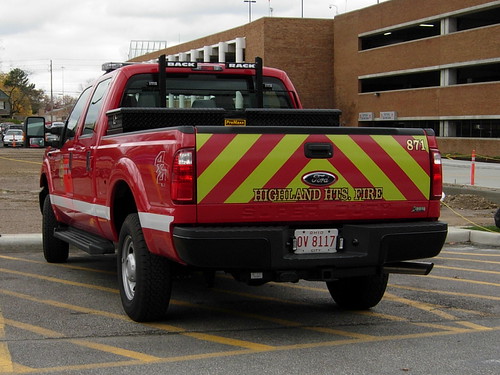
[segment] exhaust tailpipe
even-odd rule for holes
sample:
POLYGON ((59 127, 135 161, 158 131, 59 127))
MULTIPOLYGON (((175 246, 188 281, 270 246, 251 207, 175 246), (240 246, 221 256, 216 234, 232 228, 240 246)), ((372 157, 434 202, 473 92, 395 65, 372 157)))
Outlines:
POLYGON ((383 266, 383 272, 386 273, 406 274, 423 275, 428 275, 431 271, 434 265, 433 263, 427 262, 398 262, 394 263, 388 263, 383 266))

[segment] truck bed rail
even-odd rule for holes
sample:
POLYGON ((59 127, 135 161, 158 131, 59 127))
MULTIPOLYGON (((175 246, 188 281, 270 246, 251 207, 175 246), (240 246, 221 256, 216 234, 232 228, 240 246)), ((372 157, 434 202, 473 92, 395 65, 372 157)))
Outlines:
POLYGON ((339 126, 340 110, 332 109, 259 109, 251 108, 239 111, 229 111, 222 108, 191 108, 187 109, 157 108, 119 108, 107 112, 108 120, 108 135, 144 130, 176 126, 275 126, 306 127, 310 126, 331 127, 339 126))

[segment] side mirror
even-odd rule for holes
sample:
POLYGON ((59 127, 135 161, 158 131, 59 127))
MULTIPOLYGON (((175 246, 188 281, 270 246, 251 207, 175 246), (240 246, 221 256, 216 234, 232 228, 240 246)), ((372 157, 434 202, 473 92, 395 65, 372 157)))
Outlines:
POLYGON ((44 137, 45 131, 45 117, 38 117, 32 116, 26 118, 24 123, 25 139, 25 147, 44 147, 45 145, 44 137))
POLYGON ((64 128, 62 127, 57 126, 57 127, 54 126, 49 129, 49 133, 52 134, 61 136, 63 134, 64 128))
POLYGON ((60 148, 61 146, 61 140, 63 137, 64 132, 65 128, 63 127, 58 126, 54 126, 49 129, 48 134, 55 135, 58 137, 46 137, 46 147, 51 146, 49 147, 56 148, 60 148))

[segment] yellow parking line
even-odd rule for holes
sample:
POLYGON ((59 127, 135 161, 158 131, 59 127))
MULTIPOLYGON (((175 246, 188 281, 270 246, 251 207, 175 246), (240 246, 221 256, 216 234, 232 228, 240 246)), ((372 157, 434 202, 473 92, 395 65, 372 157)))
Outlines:
POLYGON ((332 334, 341 336, 346 337, 363 340, 369 340, 376 339, 376 336, 363 334, 347 331, 322 327, 304 327, 304 329, 305 329, 322 333, 332 334))
POLYGON ((61 302, 46 299, 42 299, 25 294, 20 293, 6 290, 4 289, 0 289, 0 293, 22 299, 51 306, 64 309, 80 312, 80 313, 96 315, 105 317, 115 319, 126 321, 130 321, 130 319, 124 315, 109 312, 68 304, 61 302))
MULTIPOLYGON (((211 290, 220 293, 226 294, 235 295, 252 299, 257 299, 261 300, 270 301, 286 304, 303 305, 312 305, 309 303, 296 301, 292 301, 268 296, 258 295, 250 293, 242 292, 238 292, 224 289, 216 288, 211 288, 211 290)), ((324 291, 320 289, 316 290, 324 291)))
POLYGON ((64 268, 78 270, 86 271, 96 273, 100 273, 112 275, 116 275, 116 272, 112 271, 101 270, 87 267, 83 267, 69 264, 59 264, 49 263, 45 261, 40 261, 22 258, 17 257, 0 255, 0 259, 19 261, 27 263, 40 264, 47 266, 61 267, 64 268))
POLYGON ((496 271, 483 270, 477 269, 464 268, 447 266, 443 266, 435 265, 434 268, 441 269, 445 269, 462 271, 469 272, 485 273, 489 274, 500 275, 500 272, 496 271))
POLYGON ((413 323, 414 325, 423 327, 436 329, 442 331, 462 332, 463 330, 463 328, 453 327, 441 324, 429 323, 413 323))
MULTIPOLYGON (((477 331, 482 331, 485 329, 472 330, 474 329, 465 329, 459 330, 448 330, 409 334, 405 335, 392 335, 369 338, 365 340, 351 339, 323 342, 287 345, 273 348, 272 351, 280 351, 282 352, 292 350, 311 349, 323 347, 330 347, 348 345, 370 342, 382 342, 425 338, 456 335, 463 333, 469 333, 477 331)), ((144 364, 144 362, 138 361, 123 361, 121 362, 95 363, 80 365, 55 367, 39 369, 34 369, 30 371, 24 371, 21 373, 28 373, 32 372, 41 373, 47 373, 66 372, 82 370, 103 370, 109 368, 139 366, 144 364)), ((247 350, 216 352, 162 358, 155 363, 165 363, 182 362, 229 357, 259 353, 263 351, 247 350)), ((500 327, 493 327, 488 330, 493 331, 500 330, 500 327)))
MULTIPOLYGON (((51 300, 45 300, 19 293, 5 290, 0 290, 0 293, 31 301, 56 307, 85 313, 94 315, 103 316, 115 319, 131 322, 129 318, 124 315, 116 314, 94 309, 73 305, 51 300)), ((198 336, 181 328, 162 324, 146 324, 147 326, 154 327, 170 332, 176 332, 182 335, 203 340, 207 339, 208 341, 215 342, 218 340, 225 343, 227 345, 231 345, 246 348, 251 348, 258 347, 258 350, 262 350, 262 345, 247 341, 227 339, 223 337, 218 338, 214 335, 198 336)))
MULTIPOLYGON (((111 362, 95 363, 75 365, 61 366, 43 368, 33 369, 26 368, 25 370, 16 371, 16 374, 24 374, 35 373, 39 374, 44 373, 52 374, 57 373, 69 373, 74 371, 102 370, 106 369, 122 367, 140 366, 145 364, 143 361, 133 360, 121 361, 111 362)), ((163 358, 153 363, 158 363, 163 364, 168 363, 192 361, 205 359, 231 357, 232 356, 243 355, 257 353, 259 352, 246 349, 232 351, 218 352, 205 353, 189 355, 170 357, 163 358)))
MULTIPOLYGON (((380 313, 372 311, 360 311, 353 310, 349 312, 358 315, 363 315, 372 316, 392 321, 407 321, 407 319, 395 315, 391 315, 383 313, 380 313)), ((290 288, 306 290, 323 293, 328 293, 330 292, 325 288, 312 287, 293 284, 272 283, 275 285, 278 285, 283 287, 290 288)), ((290 301, 287 303, 296 303, 290 301)), ((258 298, 258 296, 255 297, 258 298)), ((304 303, 299 303, 302 304, 304 303)))
MULTIPOLYGON (((446 326, 436 325, 432 328, 443 329, 439 331, 419 333, 403 335, 373 336, 362 337, 351 339, 322 342, 300 344, 275 347, 271 346, 255 346, 256 349, 251 349, 198 354, 155 359, 149 358, 150 361, 157 363, 166 363, 198 360, 209 358, 218 358, 257 353, 265 351, 282 351, 303 349, 308 348, 327 347, 356 344, 366 342, 379 342, 395 340, 413 339, 430 337, 434 337, 488 330, 492 331, 500 329, 500 327, 494 327, 488 328, 465 322, 466 328, 461 329, 446 326)), ((102 363, 95 363, 82 365, 66 366, 38 369, 30 369, 26 368, 18 373, 28 373, 32 372, 41 373, 48 373, 65 372, 75 370, 103 369, 114 367, 123 367, 138 366, 144 364, 144 361, 138 360, 125 361, 102 363)), ((12 295, 23 296, 19 293, 1 291, 1 293, 12 295)), ((28 296, 30 300, 37 300, 34 297, 28 296)), ((228 341, 218 341, 227 345, 228 341)), ((431 306, 427 304, 423 304, 427 308, 431 306)), ((199 338, 203 338, 203 334, 200 334, 199 338)), ((99 350, 99 346, 94 348, 99 350)), ((119 317, 126 319, 124 316, 119 317)), ((12 323, 9 319, 8 323, 12 323)), ((457 323, 462 324, 462 322, 457 323)))
POLYGON ((270 351, 275 349, 275 346, 266 345, 262 344, 254 343, 246 341, 207 334, 194 332, 187 332, 182 334, 185 336, 192 337, 200 340, 213 342, 226 345, 241 347, 249 349, 256 351, 270 351))
POLYGON ((478 324, 466 321, 462 321, 458 322, 454 322, 461 325, 472 329, 475 331, 487 331, 492 330, 492 328, 483 326, 478 324))
POLYGON ((408 319, 403 317, 392 315, 377 312, 369 310, 365 310, 367 311, 353 311, 351 312, 359 315, 363 315, 371 317, 375 317, 391 321, 396 321, 403 322, 408 321, 408 319))
POLYGON ((100 351, 138 360, 142 362, 155 362, 160 360, 162 358, 138 352, 116 347, 104 344, 93 342, 87 340, 75 339, 70 340, 70 342, 77 345, 93 349, 100 351))
POLYGON ((446 260, 462 261, 476 263, 496 264, 500 264, 500 262, 493 261, 487 260, 470 259, 466 258, 462 258, 444 257, 439 257, 439 259, 446 260))
POLYGON ((413 307, 433 314, 441 317, 448 320, 457 320, 456 317, 448 313, 438 310, 438 306, 407 299, 408 298, 399 297, 390 293, 386 292, 385 297, 393 301, 399 302, 413 307))
MULTIPOLYGON (((270 300, 288 304, 316 306, 316 304, 294 301, 280 299, 276 298, 257 295, 253 294, 230 291, 221 289, 213 288, 212 290, 222 293, 238 295, 254 299, 270 300)), ((358 311, 352 310, 351 313, 359 315, 371 316, 391 321, 407 321, 407 319, 398 316, 375 312, 373 311, 358 311)), ((293 284, 271 283, 280 287, 299 289, 306 290, 323 293, 329 293, 326 288, 310 287, 293 284)), ((282 320, 276 320, 277 324, 288 325, 282 320)))
MULTIPOLYGON (((150 362, 159 360, 161 358, 153 356, 116 347, 80 339, 69 339, 67 341, 79 346, 82 346, 104 352, 115 354, 120 356, 138 360, 145 362, 150 362)), ((63 339, 68 337, 61 333, 46 328, 8 319, 5 319, 6 324, 24 330, 29 331, 44 337, 63 339)))
POLYGON ((0 156, 0 159, 12 161, 26 163, 38 165, 42 165, 42 162, 37 162, 25 160, 16 159, 4 157, 0 156))
POLYGON ((489 254, 474 252, 466 253, 468 252, 455 252, 445 251, 441 251, 440 254, 460 255, 467 255, 485 257, 500 257, 500 253, 496 254, 489 254))
POLYGON ((12 359, 9 351, 8 346, 6 341, 4 341, 5 335, 5 323, 1 309, 0 310, 0 373, 11 373, 14 371, 13 366, 12 359))
MULTIPOLYGON (((369 338, 365 340, 350 339, 334 341, 313 343, 297 344, 281 346, 276 349, 282 351, 301 349, 309 349, 323 347, 329 347, 347 345, 369 342, 378 342, 393 341, 415 339, 434 337, 456 335, 458 334, 475 332, 477 330, 463 328, 465 329, 448 330, 436 331, 419 333, 415 333, 403 335, 396 335, 378 336, 373 338, 369 338)), ((493 327, 488 330, 493 331, 500 330, 500 327, 493 327)), ((484 331, 482 329, 477 331, 484 331)))
POLYGON ((6 324, 16 328, 34 333, 41 336, 52 338, 62 338, 65 336, 64 335, 55 331, 41 327, 9 319, 5 319, 6 324))
POLYGON ((500 301, 500 296, 495 296, 483 295, 468 293, 455 292, 439 290, 433 290, 415 287, 406 286, 393 284, 390 284, 389 287, 394 288, 408 290, 413 291, 430 293, 447 295, 454 296, 466 297, 482 299, 493 300, 500 301))
MULTIPOLYGON (((262 320, 272 321, 278 324, 345 336, 354 338, 356 340, 373 340, 375 336, 357 334, 353 332, 314 327, 303 327, 301 323, 254 314, 250 314, 231 310, 208 307, 192 304, 186 302, 171 300, 175 304, 220 311, 236 315, 244 316, 262 320)), ((244 341, 231 339, 219 336, 197 333, 187 332, 181 328, 160 324, 149 324, 150 326, 165 330, 172 332, 177 332, 183 335, 207 341, 242 347, 252 350, 258 351, 267 350, 275 350, 277 347, 244 341)), ((128 321, 130 320, 122 315, 114 314, 67 304, 55 301, 37 299, 37 298, 13 292, 0 291, 0 292, 35 301, 63 308, 81 311, 88 313, 116 318, 128 321)), ((0 268, 0 271, 17 274, 21 275, 69 285, 104 290, 108 292, 118 293, 117 289, 97 287, 94 285, 80 283, 28 273, 0 268)), ((389 299, 395 300, 435 314, 449 320, 456 320, 456 316, 437 310, 435 305, 425 304, 395 296, 390 294, 386 294, 389 299)), ((242 295, 246 297, 263 299, 296 304, 304 304, 304 303, 289 301, 271 297, 259 296, 246 293, 240 293, 223 290, 217 290, 217 291, 226 293, 242 295)), ((325 293, 327 290, 323 288, 283 284, 286 286, 325 293)), ((403 318, 388 315, 373 313, 374 316, 378 316, 394 320, 406 320, 403 318)), ((450 278, 444 278, 456 281, 458 279, 450 278)), ((468 282, 474 282, 472 279, 468 282)))
POLYGON ((118 294, 118 290, 116 289, 104 287, 97 285, 88 284, 60 279, 53 277, 35 274, 24 272, 0 268, 0 272, 18 275, 37 279, 42 280, 68 285, 88 288, 108 292, 118 294))
MULTIPOLYGON (((228 309, 209 306, 196 305, 183 302, 182 304, 201 309, 220 312, 235 316, 240 316, 252 319, 271 322, 283 326, 294 328, 302 329, 324 333, 337 335, 345 337, 368 339, 373 336, 361 334, 354 332, 340 330, 321 327, 315 327, 307 326, 299 322, 263 315, 238 311, 228 309)), ((245 293, 231 292, 219 289, 215 289, 215 291, 222 292, 229 292, 230 294, 243 295, 248 298, 259 299, 261 296, 245 293)), ((280 300, 286 303, 293 303, 292 301, 280 300)), ((279 299, 272 298, 272 300, 277 300, 279 299)), ((265 296, 264 299, 268 299, 265 296)), ((254 348, 250 347, 248 348, 252 349, 254 348)))
POLYGON ((15 374, 25 373, 32 372, 36 372, 36 370, 30 367, 18 364, 19 363, 13 363, 13 370, 15 374))
POLYGON ((483 285, 500 287, 500 284, 498 283, 474 280, 457 278, 452 277, 436 276, 432 275, 428 275, 424 278, 429 278, 443 280, 451 281, 460 282, 483 285))

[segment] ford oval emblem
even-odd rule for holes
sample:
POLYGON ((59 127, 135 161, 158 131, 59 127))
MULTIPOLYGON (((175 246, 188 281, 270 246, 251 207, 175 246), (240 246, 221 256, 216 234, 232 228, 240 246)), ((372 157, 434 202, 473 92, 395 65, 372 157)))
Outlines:
POLYGON ((302 177, 303 182, 311 186, 327 186, 332 184, 336 182, 337 181, 337 177, 333 174, 328 172, 319 171, 317 172, 312 172, 307 174, 302 177))

